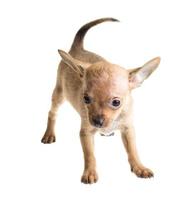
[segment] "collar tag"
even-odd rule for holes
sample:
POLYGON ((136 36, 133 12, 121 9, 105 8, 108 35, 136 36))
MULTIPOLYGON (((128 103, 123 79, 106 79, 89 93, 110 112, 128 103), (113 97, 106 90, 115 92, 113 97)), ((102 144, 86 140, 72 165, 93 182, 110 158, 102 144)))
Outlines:
POLYGON ((106 137, 110 136, 114 136, 114 132, 109 133, 111 134, 106 134, 100 133, 101 136, 106 136, 106 137))

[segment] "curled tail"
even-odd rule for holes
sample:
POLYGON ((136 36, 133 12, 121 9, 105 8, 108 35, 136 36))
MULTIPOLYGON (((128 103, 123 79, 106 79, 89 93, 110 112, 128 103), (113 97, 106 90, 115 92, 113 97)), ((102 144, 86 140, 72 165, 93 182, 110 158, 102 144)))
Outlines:
POLYGON ((83 42, 85 35, 90 28, 94 26, 103 22, 110 21, 119 21, 119 20, 112 18, 100 18, 102 19, 98 19, 88 23, 81 27, 76 34, 75 38, 74 39, 73 43, 71 47, 71 50, 75 49, 82 50, 83 48, 83 42))

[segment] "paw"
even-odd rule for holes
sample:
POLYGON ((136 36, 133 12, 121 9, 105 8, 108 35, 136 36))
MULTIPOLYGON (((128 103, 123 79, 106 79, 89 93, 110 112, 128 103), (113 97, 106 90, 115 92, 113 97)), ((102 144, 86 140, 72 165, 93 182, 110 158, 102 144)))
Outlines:
POLYGON ((135 173, 138 177, 143 178, 150 178, 154 176, 153 172, 149 169, 142 166, 134 165, 136 166, 132 166, 131 169, 131 171, 135 173))
POLYGON ((98 176, 95 170, 85 170, 81 178, 81 182, 85 184, 92 184, 97 182, 98 178, 98 176))
POLYGON ((53 134, 45 134, 42 139, 41 142, 45 144, 50 144, 55 142, 56 140, 55 135, 53 134))

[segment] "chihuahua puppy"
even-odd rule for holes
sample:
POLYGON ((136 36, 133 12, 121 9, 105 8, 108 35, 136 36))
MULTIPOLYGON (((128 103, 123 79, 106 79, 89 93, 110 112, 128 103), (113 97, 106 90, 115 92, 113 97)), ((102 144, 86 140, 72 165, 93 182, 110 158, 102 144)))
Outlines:
POLYGON ((130 162, 131 171, 141 178, 149 178, 153 176, 153 172, 142 164, 138 156, 135 143, 134 128, 132 122, 132 102, 131 91, 140 86, 145 79, 149 77, 152 72, 157 68, 160 62, 160 58, 156 57, 145 64, 141 67, 127 70, 120 66, 109 62, 102 57, 84 49, 83 45, 84 37, 88 30, 92 27, 100 23, 108 21, 119 21, 113 18, 102 18, 86 24, 80 28, 75 37, 69 53, 59 50, 58 51, 62 59, 58 67, 57 80, 55 88, 52 97, 52 104, 48 116, 47 129, 42 139, 42 143, 49 144, 55 142, 56 140, 54 128, 55 124, 57 111, 62 103, 67 99, 80 115, 81 119, 80 138, 84 156, 84 171, 81 180, 84 183, 89 183, 89 184, 97 182, 98 178, 96 170, 96 162, 94 154, 94 135, 97 131, 104 135, 110 135, 115 130, 120 130, 123 143, 127 152, 129 164, 130 162))

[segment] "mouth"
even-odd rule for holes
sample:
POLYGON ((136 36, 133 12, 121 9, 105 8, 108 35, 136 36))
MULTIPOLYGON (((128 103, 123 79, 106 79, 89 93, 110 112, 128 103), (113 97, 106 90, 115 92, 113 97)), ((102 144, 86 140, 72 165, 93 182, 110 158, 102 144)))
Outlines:
POLYGON ((92 126, 100 131, 100 130, 109 129, 110 125, 105 122, 102 124, 96 124, 90 121, 91 126, 92 126))
POLYGON ((93 126, 95 128, 96 128, 101 131, 102 129, 103 131, 106 130, 104 131, 112 129, 116 126, 116 124, 115 120, 106 120, 104 119, 102 123, 95 123, 95 121, 91 119, 89 121, 92 127, 93 126))
POLYGON ((102 124, 96 124, 92 122, 89 123, 94 127, 99 129, 106 128, 104 124, 100 125, 102 124))
POLYGON ((102 128, 104 126, 100 125, 94 125, 94 124, 92 125, 96 128, 102 128))

